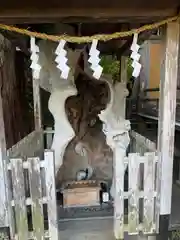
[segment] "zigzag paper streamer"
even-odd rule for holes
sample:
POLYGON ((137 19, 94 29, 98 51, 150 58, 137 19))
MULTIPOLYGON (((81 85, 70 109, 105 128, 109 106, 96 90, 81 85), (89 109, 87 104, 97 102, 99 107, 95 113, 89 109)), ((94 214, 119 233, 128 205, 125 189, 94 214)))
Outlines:
POLYGON ((58 70, 59 68, 61 72, 61 77, 65 79, 67 79, 69 74, 70 68, 67 64, 68 59, 66 58, 67 52, 64 48, 64 47, 66 43, 66 41, 65 40, 61 40, 59 43, 57 48, 56 49, 55 53, 57 56, 55 60, 55 61, 58 65, 57 66, 58 70))
POLYGON ((94 78, 99 79, 101 76, 103 69, 99 64, 100 60, 99 56, 100 52, 100 51, 97 50, 97 48, 98 40, 93 40, 92 43, 91 48, 89 53, 90 57, 88 60, 89 63, 91 63, 91 68, 93 71, 94 72, 93 75, 94 78))
POLYGON ((30 41, 31 53, 32 53, 30 58, 32 62, 30 68, 32 69, 33 73, 33 78, 35 79, 39 79, 39 78, 41 67, 38 63, 39 55, 38 56, 39 51, 39 47, 37 46, 35 42, 35 38, 33 37, 31 37, 30 41))
POLYGON ((132 60, 133 58, 132 66, 134 69, 132 75, 132 76, 136 78, 139 76, 141 68, 142 67, 140 63, 139 62, 140 58, 140 54, 138 52, 140 48, 140 47, 137 43, 138 38, 138 34, 136 32, 134 35, 133 42, 131 46, 131 49, 132 53, 130 57, 131 57, 132 60))

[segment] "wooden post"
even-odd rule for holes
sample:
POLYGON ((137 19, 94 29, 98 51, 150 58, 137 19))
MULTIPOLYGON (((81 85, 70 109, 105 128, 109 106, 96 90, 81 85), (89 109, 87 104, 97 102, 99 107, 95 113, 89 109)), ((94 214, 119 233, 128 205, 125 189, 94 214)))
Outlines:
POLYGON ((52 131, 53 133, 52 127, 47 127, 46 130, 46 149, 51 149, 52 144, 53 140, 53 135, 52 131))
POLYGON ((41 109, 40 94, 40 90, 39 83, 38 79, 34 79, 33 77, 33 92, 34 108, 34 118, 35 130, 41 130, 42 126, 41 113, 41 109))
POLYGON ((2 71, 6 51, 6 47, 8 48, 9 43, 8 42, 1 34, 0 36, 0 228, 9 227, 10 227, 10 238, 14 240, 15 234, 15 227, 14 220, 12 212, 12 208, 9 200, 12 195, 11 194, 10 183, 9 183, 7 166, 8 162, 7 156, 6 141, 5 133, 4 116, 3 111, 2 92, 1 92, 3 85, 2 86, 3 81, 2 76, 3 78, 2 71))
POLYGON ((127 82, 127 71, 128 57, 124 56, 122 56, 121 59, 121 66, 120 70, 121 68, 120 78, 121 82, 126 84, 127 82))
MULTIPOLYGON (((128 62, 128 58, 126 56, 122 56, 121 59, 120 75, 120 79, 122 83, 123 83, 125 88, 126 88, 128 78, 127 80, 127 72, 128 62)), ((126 118, 126 96, 124 99, 124 103, 123 105, 124 111, 123 111, 124 113, 123 117, 126 118)))
MULTIPOLYGON (((5 156, 6 158, 6 146, 5 133, 4 124, 3 111, 2 102, 1 91, 0 93, 0 227, 7 227, 8 225, 8 220, 7 195, 7 182, 5 169, 5 165, 8 164, 4 161, 6 161, 5 156)), ((3 79, 0 79, 0 83, 1 81, 3 79)), ((1 90, 1 86, 0 88, 1 90)))
POLYGON ((35 132, 36 130, 39 134, 39 140, 40 144, 42 147, 41 152, 43 156, 44 154, 43 152, 44 148, 44 136, 42 131, 42 127, 41 110, 41 106, 40 91, 39 80, 34 78, 33 79, 33 93, 34 109, 34 118, 35 132))
POLYGON ((179 37, 180 31, 179 26, 179 22, 168 23, 166 30, 166 35, 164 35, 164 46, 163 53, 165 54, 163 60, 164 61, 162 65, 163 69, 160 85, 159 123, 158 130, 158 177, 157 184, 158 188, 157 192, 159 193, 157 197, 157 214, 156 218, 157 224, 157 231, 159 228, 159 234, 158 238, 162 240, 168 239, 168 234, 169 216, 171 212, 172 179, 173 167, 174 143, 175 122, 176 108, 176 96, 177 82, 178 64, 179 42, 179 37))

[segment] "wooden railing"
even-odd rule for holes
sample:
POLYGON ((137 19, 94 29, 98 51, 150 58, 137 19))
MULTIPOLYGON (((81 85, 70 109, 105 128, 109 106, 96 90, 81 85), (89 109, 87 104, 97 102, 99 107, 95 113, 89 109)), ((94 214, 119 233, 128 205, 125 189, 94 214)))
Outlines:
POLYGON ((10 159, 10 163, 8 165, 8 169, 10 173, 11 178, 8 180, 12 180, 8 190, 11 191, 12 198, 8 200, 9 202, 9 215, 11 220, 10 227, 11 239, 27 240, 30 239, 44 239, 57 240, 59 239, 58 232, 58 221, 57 210, 56 197, 55 180, 54 157, 54 153, 51 151, 45 151, 44 156, 44 160, 41 160, 37 157, 25 159, 20 158, 10 159), (44 226, 44 222, 43 205, 47 203, 48 221, 48 229, 49 230, 45 231, 44 226), (28 185, 30 189, 30 196, 26 197, 27 187, 24 171, 28 171, 28 185), (31 206, 32 224, 28 219, 27 210, 27 206, 31 206), (44 168, 45 176, 43 180, 41 177, 41 172, 44 168), (46 188, 45 195, 43 194, 42 185, 45 184, 46 188), (14 209, 14 215, 13 212, 13 207, 14 209), (30 231, 28 230, 33 229, 30 231))
POLYGON ((154 109, 152 110, 158 111, 159 105, 159 98, 157 97, 151 97, 147 96, 147 93, 158 92, 159 94, 159 88, 148 88, 150 89, 145 89, 141 92, 140 92, 138 100, 138 112, 139 112, 143 111, 144 107, 146 110, 146 104, 149 103, 150 103, 152 108, 154 109))
MULTIPOLYGON (((155 97, 147 96, 147 93, 158 92, 161 90, 158 88, 149 88, 147 89, 143 89, 145 90, 141 91, 138 97, 137 105, 136 109, 138 114, 144 116, 151 118, 155 120, 158 120, 159 104, 159 97, 155 97)), ((176 112, 176 126, 180 126, 180 100, 179 95, 177 92, 177 98, 176 105, 177 103, 176 112)), ((177 89, 178 92, 180 89, 179 86, 177 89)))
POLYGON ((123 239, 124 231, 127 231, 129 235, 137 235, 140 231, 144 234, 151 234, 156 232, 156 216, 155 218, 157 204, 156 201, 157 194, 156 185, 156 171, 157 157, 154 151, 150 153, 145 153, 141 156, 137 153, 132 153, 125 157, 121 167, 123 171, 124 166, 128 165, 128 191, 124 191, 124 182, 119 181, 118 189, 121 194, 119 196, 119 205, 115 207, 122 210, 122 212, 115 212, 119 215, 119 219, 125 219, 124 224, 122 220, 119 234, 117 239, 123 239), (127 219, 124 212, 124 199, 128 199, 128 210, 127 219), (140 199, 144 202, 142 207, 139 203, 140 199), (139 217, 139 214, 141 214, 144 216, 139 217), (139 167, 143 165, 143 168, 139 167), (143 171, 140 170, 143 169, 143 171))
POLYGON ((7 151, 7 156, 12 158, 21 157, 27 157, 42 156, 44 149, 51 149, 52 142, 53 140, 54 130, 51 130, 53 129, 49 127, 42 131, 34 131, 32 132, 21 140, 16 144, 9 149, 7 151))
MULTIPOLYGON (((23 152, 19 151, 25 146, 28 146, 28 140, 32 145, 32 139, 37 139, 36 133, 32 133, 29 137, 11 151, 11 155, 20 154, 24 157, 16 156, 16 158, 9 157, 9 164, 7 164, 8 178, 8 190, 10 193, 8 199, 8 214, 11 220, 9 224, 11 239, 17 239, 21 240, 28 239, 47 239, 54 240, 59 239, 58 232, 58 221, 55 184, 54 157, 53 151, 45 151, 43 160, 41 160, 36 156, 28 158, 24 156, 29 152, 23 152), (48 220, 48 230, 45 232, 44 225, 43 205, 47 204, 48 220), (27 206, 30 207, 32 215, 32 224, 27 217, 27 206), (46 172, 45 173, 42 179, 42 171, 46 172), (28 172, 28 179, 26 176, 25 172, 28 172), (26 191, 30 191, 27 197, 26 191), (45 191, 43 190, 43 186, 45 186, 45 191)), ((132 130, 131 135, 131 140, 133 151, 123 158, 121 164, 117 166, 122 173, 122 181, 118 182, 118 190, 122 193, 119 195, 120 201, 114 206, 115 210, 115 214, 118 214, 118 219, 125 219, 118 228, 118 239, 122 237, 125 231, 128 231, 129 235, 138 235, 140 231, 146 234, 150 234, 156 232, 156 219, 154 215, 156 211, 156 202, 157 192, 155 184, 156 174, 155 176, 157 162, 156 149, 155 144, 132 130), (125 166, 128 166, 128 191, 124 189, 124 172, 125 166), (129 198, 128 205, 128 214, 124 212, 124 200, 129 198), (144 204, 140 208, 139 203, 140 199, 143 199, 144 204), (142 219, 139 219, 139 212, 143 213, 142 219), (142 164, 144 170, 141 171, 142 164)), ((51 146, 54 131, 50 129, 47 129, 43 132, 47 135, 46 138, 51 138, 47 141, 51 146)), ((37 144, 36 140, 33 144, 37 144)))
POLYGON ((7 156, 12 158, 21 157, 32 157, 41 155, 44 149, 43 138, 43 132, 41 131, 34 131, 32 132, 21 140, 16 144, 9 149, 7 151, 7 156))
POLYGON ((52 127, 47 127, 44 131, 44 141, 45 149, 51 149, 51 146, 53 141, 54 131, 52 127))
POLYGON ((133 153, 137 153, 135 152, 142 154, 144 154, 146 152, 156 152, 156 143, 152 141, 138 133, 132 130, 130 133, 131 142, 130 145, 130 152, 133 153))

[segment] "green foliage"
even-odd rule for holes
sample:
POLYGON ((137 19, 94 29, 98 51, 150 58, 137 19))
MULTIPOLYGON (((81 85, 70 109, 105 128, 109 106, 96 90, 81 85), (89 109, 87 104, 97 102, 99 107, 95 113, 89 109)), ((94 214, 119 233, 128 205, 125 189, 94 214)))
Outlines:
MULTIPOLYGON (((111 74, 114 81, 119 81, 120 79, 120 63, 115 56, 103 56, 101 57, 101 61, 100 63, 103 68, 103 73, 107 74, 111 74)), ((131 65, 132 61, 129 57, 128 59, 128 63, 127 76, 128 77, 127 81, 130 81, 132 74, 132 72, 133 70, 131 65)))
POLYGON ((0 232, 0 240, 9 240, 9 238, 6 232, 0 232))
POLYGON ((116 57, 112 56, 103 56, 101 57, 101 61, 100 63, 103 68, 103 73, 107 74, 111 74, 114 81, 118 81, 119 79, 119 73, 120 63, 117 59, 116 57))
POLYGON ((128 62, 127 75, 127 79, 128 77, 127 81, 129 82, 132 76, 133 69, 131 65, 132 63, 132 59, 128 58, 128 62))
POLYGON ((179 240, 180 238, 180 230, 176 229, 178 230, 173 231, 171 235, 171 240, 179 240))

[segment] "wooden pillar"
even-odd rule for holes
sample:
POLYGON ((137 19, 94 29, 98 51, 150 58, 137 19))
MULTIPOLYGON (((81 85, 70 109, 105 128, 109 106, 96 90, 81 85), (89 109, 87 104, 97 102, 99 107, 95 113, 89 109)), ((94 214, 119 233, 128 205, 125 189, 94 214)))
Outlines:
POLYGON ((164 54, 162 68, 162 74, 160 84, 159 116, 158 137, 158 179, 157 184, 158 188, 157 190, 158 194, 157 199, 157 214, 156 218, 157 224, 157 229, 159 229, 159 234, 158 238, 162 240, 168 239, 168 234, 169 216, 171 212, 172 179, 173 167, 174 143, 175 122, 176 108, 176 93, 177 83, 178 63, 179 35, 180 31, 179 26, 179 22, 168 23, 166 29, 166 33, 163 40, 164 45, 163 54, 164 54))
POLYGON ((8 176, 7 163, 8 165, 7 152, 6 142, 5 131, 4 116, 3 109, 2 94, 1 90, 3 86, 2 82, 2 71, 4 59, 6 56, 6 52, 7 42, 1 34, 0 37, 0 228, 10 227, 11 225, 10 232, 10 236, 13 240, 15 236, 14 221, 12 212, 12 208, 10 204, 10 199, 11 195, 10 185, 8 181, 8 176))
MULTIPOLYGON (((121 64, 120 71, 121 69, 120 76, 120 81, 124 84, 124 88, 126 88, 128 78, 127 80, 127 74, 128 62, 128 58, 126 56, 122 56, 121 59, 121 64)), ((123 117, 126 118, 126 97, 124 98, 124 102, 123 106, 124 110, 123 109, 124 114, 123 117)))
POLYGON ((43 157, 44 153, 44 133, 42 127, 41 109, 41 103, 40 92, 39 79, 34 79, 33 77, 33 92, 34 110, 34 123, 35 131, 39 133, 38 135, 39 143, 40 147, 41 145, 40 156, 41 157, 43 157))
MULTIPOLYGON (((7 193, 7 182, 5 169, 6 159, 5 160, 6 154, 6 144, 5 133, 4 118, 2 102, 1 90, 2 88, 2 73, 0 76, 0 227, 7 227, 8 225, 8 220, 7 193)), ((1 69, 3 64, 4 58, 4 39, 1 35, 0 38, 0 67, 1 69)))
POLYGON ((128 58, 129 57, 123 56, 121 58, 121 68, 120 66, 121 71, 120 78, 121 82, 126 84, 127 82, 127 72, 128 62, 128 58))
MULTIPOLYGON (((7 227, 8 225, 8 218, 7 199, 7 184, 5 171, 6 159, 6 146, 5 133, 4 124, 3 113, 2 102, 1 91, 0 94, 0 227, 7 227)), ((1 78, 0 80, 1 82, 1 78)))
POLYGON ((34 107, 34 118, 35 130, 41 130, 42 126, 41 113, 41 106, 40 91, 39 80, 33 78, 33 91, 34 107))

